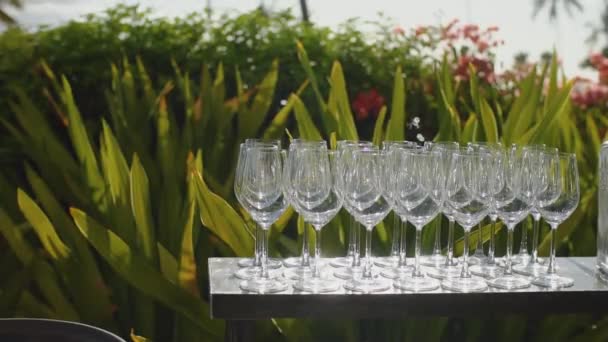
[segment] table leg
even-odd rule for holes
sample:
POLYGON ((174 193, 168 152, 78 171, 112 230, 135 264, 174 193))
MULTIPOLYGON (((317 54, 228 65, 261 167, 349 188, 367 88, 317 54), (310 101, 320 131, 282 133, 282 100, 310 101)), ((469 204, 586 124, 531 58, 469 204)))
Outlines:
POLYGON ((240 342, 255 341, 255 321, 251 320, 226 320, 225 342, 240 342))

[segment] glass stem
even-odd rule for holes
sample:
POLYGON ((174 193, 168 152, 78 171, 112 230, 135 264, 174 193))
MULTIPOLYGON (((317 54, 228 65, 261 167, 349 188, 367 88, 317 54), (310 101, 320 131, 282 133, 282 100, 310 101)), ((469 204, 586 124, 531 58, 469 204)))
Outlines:
POLYGON ((495 238, 496 218, 492 219, 491 220, 490 233, 490 237, 488 253, 488 264, 494 264, 495 262, 495 238))
POLYGON ((519 252, 520 255, 526 255, 528 254, 527 241, 527 229, 525 224, 522 224, 522 234, 519 252))
POLYGON ((268 235, 266 229, 262 229, 261 233, 263 242, 262 248, 261 265, 262 274, 262 278, 268 279, 269 277, 268 269, 267 264, 268 257, 267 252, 268 235))
POLYGON ((354 217, 349 215, 350 219, 349 220, 348 241, 348 245, 347 256, 348 257, 354 258, 357 244, 356 238, 356 232, 355 228, 356 224, 354 217))
POLYGON ((552 225, 551 228, 551 236, 550 251, 550 255, 547 273, 550 274, 555 274, 556 272, 556 262, 555 258, 556 248, 556 235, 557 225, 552 225))
POLYGON ((253 266, 256 267, 260 267, 261 265, 261 257, 262 253, 261 252, 263 245, 263 243, 261 235, 261 230, 260 226, 256 224, 255 229, 255 240, 254 255, 254 259, 253 266))
POLYGON ((439 217, 436 222, 435 237, 433 253, 435 255, 441 255, 441 217, 439 217))
POLYGON ((354 228, 355 238, 355 245, 353 261, 353 266, 358 267, 361 265, 360 254, 360 243, 361 235, 360 230, 361 232, 361 227, 359 222, 355 221, 355 223, 353 227, 354 228))
POLYGON ((321 248, 321 226, 318 230, 315 226, 316 242, 315 240, 314 260, 312 272, 312 276, 315 278, 320 278, 320 270, 321 248))
POLYGON ((507 275, 511 275, 512 273, 512 257, 513 239, 514 227, 508 227, 507 245, 506 258, 506 267, 505 274, 507 275))
POLYGON ((308 225, 305 221, 304 225, 304 229, 302 241, 301 266, 308 266, 310 265, 310 261, 308 235, 308 225))
POLYGON ((399 263, 399 267, 403 267, 407 266, 407 258, 406 251, 407 253, 406 235, 407 221, 402 219, 400 225, 400 244, 399 263))
POLYGON ((476 254, 480 254, 479 253, 483 254, 483 244, 482 227, 482 223, 481 221, 478 225, 478 236, 476 248, 476 254))
POLYGON ((538 260, 538 243, 539 235, 540 217, 534 217, 533 226, 532 247, 532 262, 537 264, 538 260))
POLYGON ((415 246, 415 268, 413 274, 414 277, 422 277, 421 267, 420 263, 421 247, 421 228, 416 227, 415 246))
POLYGON ((393 227, 391 245, 391 251, 390 255, 391 257, 395 257, 399 256, 399 243, 400 221, 399 216, 393 213, 393 227))
POLYGON ((365 260, 365 264, 364 269, 363 278, 372 278, 372 274, 371 269, 372 269, 371 250, 372 229, 366 227, 366 233, 365 254, 364 256, 365 260))
POLYGON ((447 251, 446 262, 446 266, 452 266, 453 264, 453 255, 454 235, 454 221, 450 219, 449 218, 448 235, 448 242, 447 251))
POLYGON ((469 258, 469 241, 470 229, 465 229, 464 232, 464 242, 463 261, 463 265, 461 274, 461 278, 470 278, 471 276, 470 272, 469 271, 469 266, 468 262, 469 258))

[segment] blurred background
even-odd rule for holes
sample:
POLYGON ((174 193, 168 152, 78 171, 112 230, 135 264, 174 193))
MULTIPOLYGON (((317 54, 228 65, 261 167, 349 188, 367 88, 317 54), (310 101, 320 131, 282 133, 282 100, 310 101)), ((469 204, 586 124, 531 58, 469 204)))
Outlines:
MULTIPOLYGON (((327 139, 331 147, 340 139, 435 141, 500 141, 506 144, 544 144, 577 154, 581 179, 581 201, 576 211, 557 231, 558 256, 594 256, 596 251, 597 215, 597 166, 600 143, 608 138, 608 1, 551 0, 355 1, 288 0, 284 1, 195 0, 160 1, 0 0, 0 316, 5 317, 40 317, 80 321, 106 328, 134 341, 222 341, 225 322, 209 318, 207 258, 217 256, 252 256, 254 223, 233 196, 233 182, 239 144, 248 138, 280 139, 286 146, 291 138, 327 139)), ((423 341, 599 341, 608 340, 608 317, 582 315, 502 316, 473 319, 445 317, 398 320, 330 321, 280 319, 256 322, 256 339, 285 341, 384 340, 423 341)), ((271 229, 269 254, 279 257, 298 255, 305 230, 303 221, 290 208, 271 229)), ((345 254, 348 216, 342 212, 324 230, 323 249, 328 257, 345 254)), ((388 254, 393 223, 391 215, 374 230, 373 254, 388 254)), ((440 218, 423 231, 424 251, 430 251, 437 225, 440 218)), ((523 237, 532 237, 529 220, 516 228, 516 251, 523 237)), ((546 256, 550 242, 547 224, 543 224, 539 252, 546 256)), ((506 233, 500 226, 497 232, 497 254, 504 254, 506 233)), ((489 224, 481 228, 484 249, 488 249, 489 224)), ((462 231, 457 229, 456 254, 463 251, 462 231)), ((470 247, 476 249, 476 233, 470 247)))

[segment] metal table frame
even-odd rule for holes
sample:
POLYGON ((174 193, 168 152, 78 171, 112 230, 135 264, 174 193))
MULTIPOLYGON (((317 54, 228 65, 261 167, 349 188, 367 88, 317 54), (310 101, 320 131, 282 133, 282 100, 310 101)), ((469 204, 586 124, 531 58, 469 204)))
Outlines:
POLYGON ((455 293, 440 289, 430 292, 418 293, 406 292, 393 288, 384 292, 367 294, 351 293, 342 288, 336 292, 319 294, 298 292, 291 287, 285 292, 273 294, 244 293, 239 287, 240 280, 233 276, 234 271, 238 269, 237 258, 209 258, 210 299, 211 317, 227 320, 226 341, 241 341, 253 336, 254 320, 277 318, 304 318, 329 319, 338 317, 348 319, 403 318, 409 316, 481 316, 503 314, 519 314, 534 315, 580 313, 599 313, 606 312, 605 306, 598 303, 608 303, 608 284, 596 274, 595 265, 596 257, 572 257, 570 258, 558 258, 559 273, 573 278, 575 282, 574 287, 558 290, 540 288, 533 285, 527 289, 516 291, 507 291, 491 289, 485 292, 455 293))

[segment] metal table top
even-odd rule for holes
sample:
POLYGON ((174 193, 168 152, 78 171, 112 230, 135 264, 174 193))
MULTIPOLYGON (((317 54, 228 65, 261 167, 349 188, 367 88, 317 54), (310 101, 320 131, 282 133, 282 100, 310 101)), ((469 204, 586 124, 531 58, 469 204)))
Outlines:
POLYGON ((242 291, 239 287, 240 280, 232 274, 238 269, 237 258, 209 258, 211 317, 216 318, 234 320, 244 320, 297 317, 336 319, 400 318, 410 315, 455 316, 518 314, 536 315, 585 312, 592 313, 608 313, 608 283, 600 279, 595 270, 596 257, 570 257, 558 258, 559 274, 571 277, 575 280, 573 287, 557 290, 553 290, 532 286, 526 289, 515 291, 508 291, 492 289, 482 292, 456 293, 440 289, 431 292, 417 293, 407 292, 392 288, 384 292, 366 294, 349 292, 342 287, 336 292, 318 294, 296 291, 291 285, 287 291, 271 294, 261 294, 242 291))

